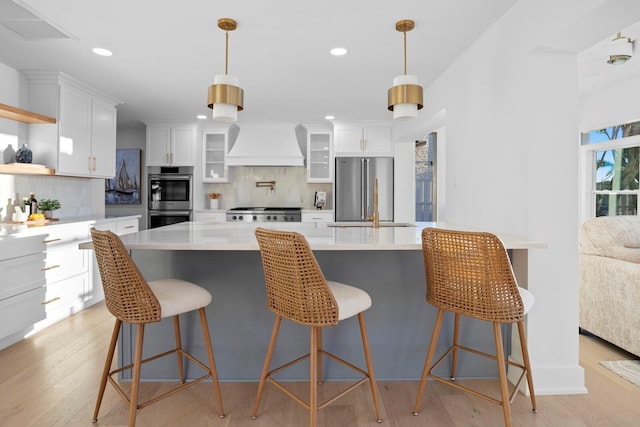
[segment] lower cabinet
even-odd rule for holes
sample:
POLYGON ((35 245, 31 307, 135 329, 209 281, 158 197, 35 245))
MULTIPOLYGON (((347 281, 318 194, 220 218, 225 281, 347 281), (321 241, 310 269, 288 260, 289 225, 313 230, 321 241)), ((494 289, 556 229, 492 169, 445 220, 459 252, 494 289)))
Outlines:
POLYGON ((45 311, 43 303, 45 299, 45 247, 43 234, 18 238, 8 238, 0 240, 0 301, 0 350, 20 340, 28 333, 33 330, 35 324, 45 318, 45 311))
POLYGON ((301 222, 334 222, 334 214, 333 210, 317 210, 315 211, 303 211, 301 215, 301 222))
POLYGON ((46 280, 44 299, 42 303, 45 310, 46 318, 36 324, 35 329, 40 330, 69 316, 83 309, 89 285, 89 258, 88 251, 79 249, 79 244, 87 241, 90 237, 85 223, 77 223, 50 227, 46 227, 49 234, 45 239, 46 249, 45 276, 46 280))
POLYGON ((194 211, 194 222, 226 222, 226 211, 216 211, 210 210, 212 211, 194 211))

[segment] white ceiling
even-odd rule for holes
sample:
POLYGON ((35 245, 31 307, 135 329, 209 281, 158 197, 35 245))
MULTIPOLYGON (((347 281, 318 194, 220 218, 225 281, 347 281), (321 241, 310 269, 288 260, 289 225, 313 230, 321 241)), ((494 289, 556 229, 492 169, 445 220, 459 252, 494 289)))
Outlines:
MULTIPOLYGON (((229 73, 238 76, 245 92, 244 111, 239 114, 239 123, 265 121, 320 123, 326 114, 334 114, 337 120, 382 120, 392 118, 386 107, 388 89, 394 77, 403 73, 403 35, 395 30, 395 21, 413 18, 417 27, 407 34, 407 72, 418 76, 419 83, 425 88, 492 24, 514 4, 517 0, 326 0, 320 3, 297 0, 192 0, 183 2, 163 0, 117 0, 103 1, 69 0, 0 0, 0 23, 8 17, 16 17, 18 21, 6 22, 9 26, 18 24, 23 31, 34 22, 25 21, 23 6, 55 28, 40 24, 35 28, 39 33, 47 29, 68 34, 68 38, 23 38, 7 27, 0 26, 0 62, 19 70, 50 70, 63 71, 121 101, 118 110, 118 126, 158 120, 194 120, 197 114, 212 115, 207 106, 207 90, 215 75, 224 73, 224 32, 217 27, 217 19, 228 16, 238 21, 238 29, 229 35, 229 73), (345 57, 331 57, 329 48, 343 45, 351 52, 345 57), (90 50, 95 47, 104 47, 115 52, 110 58, 95 56, 90 50)), ((629 65, 640 62, 639 56, 617 71, 631 72, 629 65)), ((602 71, 583 71, 584 76, 604 75, 602 71)), ((640 33, 636 27, 632 39, 640 33)))
POLYGON ((191 1, 131 0, 92 1, 82 0, 0 0, 0 19, 11 3, 25 5, 59 29, 71 35, 73 39, 25 40, 7 28, 0 26, 0 62, 19 70, 61 70, 123 102, 118 108, 118 125, 149 120, 194 120, 197 114, 212 115, 207 106, 207 91, 215 75, 224 73, 224 32, 217 27, 218 18, 229 17, 238 21, 238 28, 229 35, 229 73, 238 76, 245 92, 244 111, 239 114, 239 121, 322 122, 327 114, 334 114, 337 120, 378 120, 391 118, 387 108, 387 91, 394 77, 403 73, 403 34, 395 30, 396 20, 413 19, 417 27, 407 34, 407 73, 417 75, 422 86, 426 86, 516 1, 514 0, 339 0, 313 2, 298 0, 191 1), (343 45, 351 52, 345 57, 331 57, 329 48, 343 45), (115 54, 109 58, 99 57, 90 52, 96 46, 111 49, 115 54))

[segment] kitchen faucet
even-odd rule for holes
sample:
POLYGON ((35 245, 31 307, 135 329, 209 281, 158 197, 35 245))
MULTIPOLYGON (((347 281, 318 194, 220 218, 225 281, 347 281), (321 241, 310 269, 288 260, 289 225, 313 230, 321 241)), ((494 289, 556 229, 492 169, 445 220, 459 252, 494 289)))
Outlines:
POLYGON ((375 228, 379 228, 379 218, 378 195, 378 179, 376 178, 374 182, 374 191, 373 200, 374 198, 373 205, 374 203, 373 211, 372 215, 367 217, 367 221, 372 221, 372 227, 375 228))

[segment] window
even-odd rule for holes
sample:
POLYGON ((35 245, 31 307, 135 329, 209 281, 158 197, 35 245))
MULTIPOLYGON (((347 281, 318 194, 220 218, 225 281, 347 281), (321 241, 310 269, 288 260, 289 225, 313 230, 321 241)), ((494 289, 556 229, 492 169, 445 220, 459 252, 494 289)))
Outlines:
POLYGON ((581 140, 583 147, 585 169, 589 171, 584 176, 589 180, 587 187, 591 196, 587 210, 588 216, 637 215, 638 209, 640 159, 640 122, 633 122, 588 132, 581 134, 581 140))
POLYGON ((415 220, 427 222, 436 221, 435 214, 435 205, 436 175, 435 171, 436 147, 437 133, 431 133, 426 140, 422 140, 416 141, 415 150, 416 209, 415 216, 415 220))

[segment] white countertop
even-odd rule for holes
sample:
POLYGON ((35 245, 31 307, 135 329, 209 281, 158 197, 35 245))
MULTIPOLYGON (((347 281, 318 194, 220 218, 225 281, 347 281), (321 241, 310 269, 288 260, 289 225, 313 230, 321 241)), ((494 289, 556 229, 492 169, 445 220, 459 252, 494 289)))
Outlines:
MULTIPOLYGON (((369 227, 335 227, 325 223, 221 223, 185 222, 121 236, 123 243, 130 249, 161 250, 259 250, 253 231, 258 225, 269 229, 295 231, 304 234, 313 250, 421 250, 421 230, 426 227, 448 228, 463 230, 471 230, 467 227, 457 226, 444 223, 418 223, 410 227, 394 227, 384 226, 377 229, 369 227)), ((527 238, 498 233, 507 249, 546 249, 549 245, 545 242, 533 241, 527 238)))
POLYGON ((0 223, 0 239, 11 237, 18 237, 24 235, 46 234, 51 227, 71 225, 72 224, 86 223, 87 225, 96 224, 104 222, 110 222, 115 220, 138 219, 142 216, 140 215, 108 216, 101 215, 97 216, 77 217, 64 218, 54 221, 38 224, 30 224, 22 223, 18 224, 12 223, 0 223))

